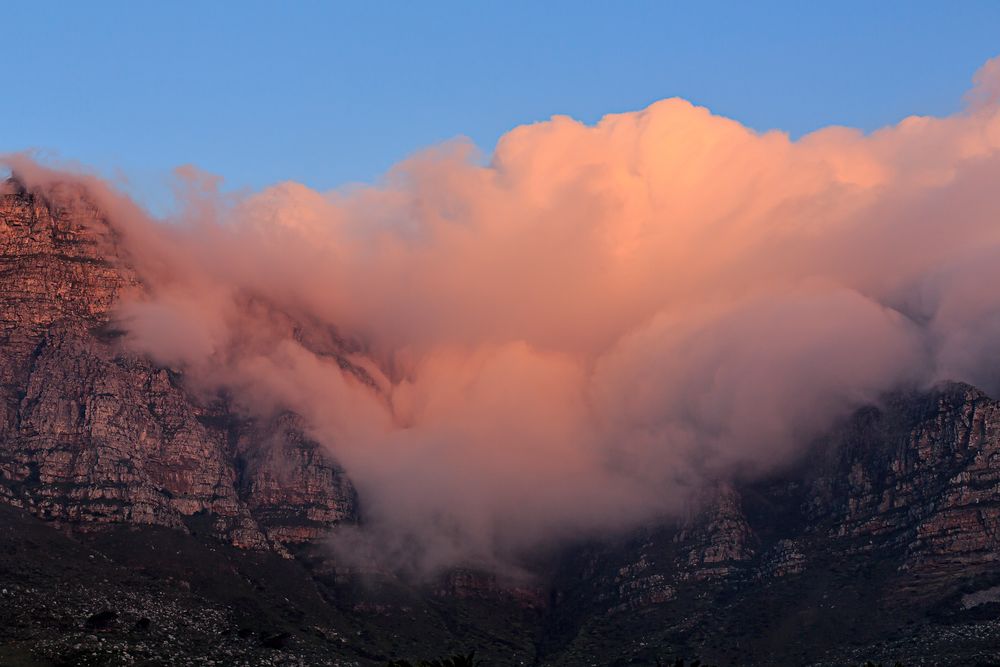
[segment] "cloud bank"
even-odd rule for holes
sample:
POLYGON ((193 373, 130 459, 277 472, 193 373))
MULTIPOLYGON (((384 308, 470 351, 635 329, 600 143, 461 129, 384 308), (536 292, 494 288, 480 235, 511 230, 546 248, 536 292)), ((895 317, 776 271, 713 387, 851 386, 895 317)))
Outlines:
MULTIPOLYGON (((147 290, 123 303, 118 313, 132 347, 185 372, 191 383, 206 389, 227 388, 252 410, 291 409, 301 413, 358 487, 365 517, 364 538, 418 570, 460 564, 499 566, 568 537, 601 534, 679 512, 705 482, 769 474, 791 463, 835 419, 893 389, 955 378, 1000 391, 1000 59, 980 70, 963 111, 946 118, 912 117, 872 134, 834 126, 793 141, 783 132, 759 133, 680 99, 663 100, 640 112, 609 115, 592 127, 564 117, 516 128, 503 137, 486 163, 462 140, 432 148, 395 167, 378 186, 322 194, 289 182, 245 198, 219 195, 216 180, 189 168, 182 173, 184 210, 168 222, 156 222, 92 178, 87 185, 102 196, 147 290)), ((14 168, 37 180, 43 172, 21 159, 14 168)))

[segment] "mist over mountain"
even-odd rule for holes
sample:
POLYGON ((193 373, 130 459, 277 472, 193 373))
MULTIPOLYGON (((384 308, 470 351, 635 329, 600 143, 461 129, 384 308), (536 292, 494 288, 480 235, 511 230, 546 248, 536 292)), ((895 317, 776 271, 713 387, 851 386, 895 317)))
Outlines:
POLYGON ((13 174, 0 189, 0 494, 11 545, 0 572, 21 604, 2 613, 7 656, 111 663, 149 631, 150 660, 260 661, 271 651, 312 664, 332 655, 343 664, 374 664, 413 651, 478 644, 498 664, 651 663, 667 654, 695 652, 724 663, 840 664, 865 658, 1000 659, 990 639, 997 623, 1000 450, 1000 261, 1000 59, 979 71, 963 110, 946 118, 912 117, 870 134, 835 126, 793 140, 781 132, 759 133, 677 98, 585 125, 564 116, 511 130, 487 159, 461 140, 429 149, 398 165, 377 185, 323 193, 289 182, 249 195, 222 194, 218 178, 189 167, 178 170, 179 213, 159 220, 96 176, 13 155, 2 158, 13 174), (98 630, 109 633, 105 654, 78 643, 98 630), (131 581, 95 598, 90 578, 131 581), (37 563, 25 556, 41 542, 47 555, 37 563), (55 553, 81 575, 65 579, 55 553), (202 625, 182 621, 194 609, 202 625))
POLYGON ((141 288, 126 293, 111 312, 130 349, 183 374, 187 385, 203 393, 226 391, 251 415, 291 411, 346 470, 360 494, 368 536, 421 571, 462 563, 497 568, 565 539, 609 534, 656 518, 681 516, 705 483, 757 478, 793 464, 835 420, 893 390, 955 379, 996 391, 1000 302, 995 290, 999 203, 994 194, 1000 144, 999 61, 991 61, 978 73, 965 110, 949 118, 910 118, 869 135, 834 126, 793 141, 780 132, 758 133, 679 99, 664 100, 640 112, 610 115, 591 127, 563 117, 510 131, 484 165, 461 141, 427 150, 393 169, 382 184, 348 192, 319 193, 289 182, 247 197, 220 195, 217 178, 181 169, 183 210, 172 220, 156 221, 95 178, 51 171, 19 155, 7 160, 27 188, 77 182, 101 205, 141 288))

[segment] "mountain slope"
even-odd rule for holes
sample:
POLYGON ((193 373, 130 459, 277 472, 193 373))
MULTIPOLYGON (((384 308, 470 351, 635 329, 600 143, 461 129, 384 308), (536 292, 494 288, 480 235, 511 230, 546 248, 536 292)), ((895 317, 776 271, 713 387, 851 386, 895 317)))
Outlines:
POLYGON ((56 186, 43 194, 29 193, 15 184, 13 193, 0 195, 0 470, 0 493, 8 502, 48 519, 73 521, 82 526, 95 523, 125 523, 183 528, 188 517, 209 515, 212 532, 238 546, 281 549, 283 544, 315 537, 321 529, 356 516, 354 492, 340 469, 306 438, 295 416, 283 415, 259 424, 232 411, 223 399, 206 402, 185 389, 179 376, 123 349, 110 321, 110 310, 123 290, 143 288, 120 254, 113 229, 83 193, 70 186, 56 186))
POLYGON ((574 554, 559 583, 567 596, 552 617, 571 616, 562 623, 563 643, 553 631, 549 650, 564 664, 574 664, 611 645, 642 663, 651 662, 664 646, 723 664, 770 663, 780 656, 787 664, 862 662, 871 659, 918 664, 960 664, 962 659, 1000 660, 994 620, 1000 612, 998 514, 1000 462, 1000 404, 970 386, 953 384, 927 392, 890 396, 882 407, 861 409, 815 446, 815 455, 779 480, 721 487, 685 526, 651 529, 614 544, 599 544, 574 554))

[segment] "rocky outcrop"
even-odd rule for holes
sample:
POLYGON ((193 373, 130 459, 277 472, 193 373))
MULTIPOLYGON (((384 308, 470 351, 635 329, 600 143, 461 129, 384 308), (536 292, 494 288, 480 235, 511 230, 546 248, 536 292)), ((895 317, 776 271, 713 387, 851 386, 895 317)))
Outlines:
POLYGON ((644 544, 636 560, 619 567, 619 578, 626 573, 645 572, 652 568, 649 554, 670 539, 676 548, 668 569, 660 572, 668 582, 713 580, 737 583, 801 573, 808 565, 808 552, 844 555, 864 554, 882 559, 897 559, 901 571, 992 564, 1000 554, 1000 404, 973 387, 952 382, 929 391, 890 395, 881 406, 864 407, 813 448, 818 455, 782 480, 759 485, 722 485, 706 490, 694 513, 675 531, 665 529, 644 544), (744 506, 746 497, 754 497, 765 509, 748 518, 744 506))
POLYGON ((891 396, 883 407, 863 409, 825 445, 829 456, 810 481, 804 514, 815 524, 828 532, 831 538, 860 539, 860 550, 901 551, 904 557, 902 568, 929 569, 951 565, 981 564, 997 560, 1000 550, 1000 404, 974 388, 963 384, 948 384, 926 393, 891 396))
POLYGON ((240 547, 285 549, 283 545, 314 539, 330 526, 357 516, 355 493, 342 470, 308 439, 293 414, 255 421, 237 415, 223 400, 204 400, 186 389, 181 375, 127 351, 111 321, 112 308, 124 292, 143 288, 120 251, 115 230, 79 188, 53 185, 41 193, 28 192, 14 182, 0 196, 0 496, 10 504, 28 509, 40 517, 89 529, 104 524, 162 525, 184 530, 205 530, 240 547))
POLYGON ((505 580, 495 574, 458 568, 444 573, 433 590, 434 595, 439 598, 464 600, 468 599, 497 600, 511 602, 526 608, 541 608, 545 607, 544 589, 512 580, 505 580))
POLYGON ((700 580, 725 578, 743 570, 742 566, 753 559, 756 554, 755 547, 758 539, 749 525, 743 512, 739 493, 730 484, 724 484, 708 490, 707 496, 699 506, 696 514, 690 518, 674 539, 682 548, 682 554, 677 563, 681 578, 700 580))
POLYGON ((306 542, 321 537, 330 526, 343 522, 357 522, 358 503, 355 491, 341 468, 334 464, 317 443, 306 436, 300 417, 290 413, 284 413, 265 422, 250 420, 234 426, 236 460, 239 477, 238 489, 240 497, 269 539, 286 544, 306 542))

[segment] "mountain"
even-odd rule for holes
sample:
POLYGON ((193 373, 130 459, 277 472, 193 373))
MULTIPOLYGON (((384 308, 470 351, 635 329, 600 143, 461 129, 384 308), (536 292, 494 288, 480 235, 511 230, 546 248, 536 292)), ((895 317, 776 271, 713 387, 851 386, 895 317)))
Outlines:
POLYGON ((418 658, 474 650, 493 665, 654 664, 681 656, 718 664, 850 664, 871 660, 909 664, 1000 664, 1000 403, 967 384, 890 395, 846 418, 811 447, 811 456, 772 479, 732 480, 703 490, 688 517, 610 538, 573 544, 538 558, 536 579, 527 583, 484 572, 454 569, 431 581, 407 581, 387 572, 339 564, 327 543, 330 528, 363 523, 363 501, 338 463, 310 437, 296 414, 248 415, 223 394, 206 396, 189 388, 183 375, 128 350, 110 314, 125 293, 143 289, 107 218, 78 185, 52 185, 32 191, 11 180, 0 197, 0 601, 0 665, 381 664, 392 658, 418 658))

